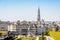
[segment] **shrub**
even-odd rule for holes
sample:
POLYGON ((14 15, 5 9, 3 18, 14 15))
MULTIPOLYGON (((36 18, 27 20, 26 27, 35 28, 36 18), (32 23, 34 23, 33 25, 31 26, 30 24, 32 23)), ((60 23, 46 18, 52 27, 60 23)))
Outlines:
POLYGON ((43 37, 44 38, 42 39, 42 37, 40 37, 39 36, 39 40, 44 40, 46 40, 46 37, 43 37))

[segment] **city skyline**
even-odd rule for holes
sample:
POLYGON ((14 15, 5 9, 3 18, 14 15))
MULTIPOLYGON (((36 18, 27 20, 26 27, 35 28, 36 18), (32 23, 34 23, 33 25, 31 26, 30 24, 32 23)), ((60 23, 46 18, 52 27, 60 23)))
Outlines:
POLYGON ((60 1, 58 0, 0 0, 0 19, 2 20, 9 21, 13 21, 22 20, 20 21, 24 20, 31 21, 36 21, 37 17, 38 10, 38 6, 40 9, 40 13, 41 19, 44 19, 45 21, 49 21, 47 20, 52 21, 60 21, 60 13, 59 15, 60 11, 60 7, 59 9, 60 5, 60 3, 59 5, 60 1))

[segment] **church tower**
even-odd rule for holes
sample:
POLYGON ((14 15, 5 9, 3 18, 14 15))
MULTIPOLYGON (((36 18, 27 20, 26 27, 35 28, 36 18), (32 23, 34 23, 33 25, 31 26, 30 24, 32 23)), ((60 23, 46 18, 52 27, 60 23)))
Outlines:
POLYGON ((38 22, 42 21, 40 19, 40 10, 38 6, 38 11, 37 18, 37 22, 38 22))
POLYGON ((37 27, 40 27, 41 26, 41 22, 40 13, 40 8, 38 6, 37 18, 37 27))

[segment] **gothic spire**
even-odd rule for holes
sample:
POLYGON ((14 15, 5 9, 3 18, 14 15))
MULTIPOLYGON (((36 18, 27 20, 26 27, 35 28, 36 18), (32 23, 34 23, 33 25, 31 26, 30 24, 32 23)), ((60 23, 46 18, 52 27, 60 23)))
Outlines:
POLYGON ((37 21, 40 22, 40 8, 38 6, 38 12, 37 17, 37 21))

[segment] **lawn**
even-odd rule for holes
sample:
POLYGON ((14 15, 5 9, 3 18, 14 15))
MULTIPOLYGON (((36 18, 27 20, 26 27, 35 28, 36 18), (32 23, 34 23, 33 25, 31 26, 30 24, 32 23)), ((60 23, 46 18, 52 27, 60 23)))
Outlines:
POLYGON ((56 32, 53 31, 49 32, 49 33, 52 38, 54 38, 54 40, 60 40, 60 32, 56 32))

